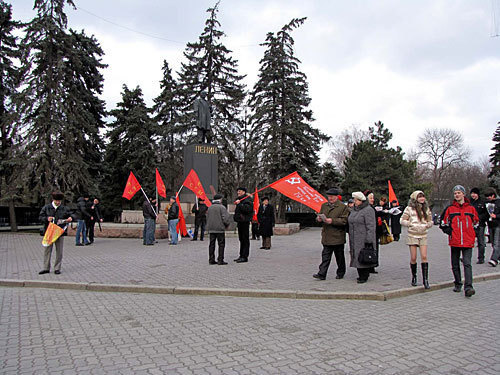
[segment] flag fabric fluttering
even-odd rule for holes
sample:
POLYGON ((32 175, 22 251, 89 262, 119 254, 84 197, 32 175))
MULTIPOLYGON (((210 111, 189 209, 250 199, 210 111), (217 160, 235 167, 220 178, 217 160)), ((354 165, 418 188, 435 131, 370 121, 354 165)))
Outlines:
POLYGON ((194 170, 195 169, 191 169, 184 182, 183 185, 184 186, 192 191, 197 197, 202 199, 207 206, 208 207, 212 206, 210 201, 206 195, 204 189, 198 176, 194 170))
POLYGON ((176 200, 179 210, 179 217, 178 215, 179 220, 177 224, 176 230, 179 233, 183 236, 187 236, 188 234, 186 226, 186 223, 184 215, 182 211, 181 205, 179 200, 179 196, 177 194, 176 199, 176 200))
POLYGON ((166 189, 165 185, 157 168, 156 169, 156 185, 158 193, 161 197, 166 198, 166 189))
POLYGON ((252 221, 257 222, 258 222, 257 214, 258 214, 260 202, 259 201, 258 191, 256 187, 255 192, 253 198, 254 199, 253 204, 253 212, 254 212, 253 216, 252 221))
POLYGON ((399 206, 399 203, 395 193, 391 184, 390 180, 388 180, 388 184, 389 198, 389 202, 391 202, 395 200, 399 206))
POLYGON ((284 195, 309 207, 318 212, 319 212, 323 203, 327 202, 326 198, 316 191, 316 190, 309 186, 297 172, 293 172, 268 186, 278 191, 284 195))
POLYGON ((52 222, 50 222, 47 228, 43 238, 42 241, 42 246, 47 247, 54 243, 65 231, 65 229, 57 225, 52 222))
POLYGON ((136 193, 138 191, 141 189, 141 186, 137 180, 135 176, 131 171, 127 181, 126 186, 122 195, 122 197, 127 199, 130 200, 136 193))

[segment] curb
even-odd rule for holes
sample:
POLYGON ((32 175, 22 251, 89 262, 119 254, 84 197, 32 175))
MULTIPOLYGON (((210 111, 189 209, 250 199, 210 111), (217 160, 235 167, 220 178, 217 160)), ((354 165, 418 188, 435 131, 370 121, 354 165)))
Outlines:
MULTIPOLYGON (((429 290, 425 290, 422 286, 409 288, 405 288, 382 292, 325 292, 281 290, 214 288, 157 286, 149 285, 128 285, 114 284, 67 282, 53 281, 31 280, 0 279, 0 287, 18 287, 41 288, 76 290, 92 291, 97 292, 117 292, 163 294, 183 295, 210 296, 248 297, 255 298, 275 298, 321 300, 367 300, 382 301, 435 291, 451 287, 455 284, 451 281, 431 284, 429 290)), ((479 275, 474 277, 474 282, 479 282, 500 279, 500 273, 492 273, 479 275)))

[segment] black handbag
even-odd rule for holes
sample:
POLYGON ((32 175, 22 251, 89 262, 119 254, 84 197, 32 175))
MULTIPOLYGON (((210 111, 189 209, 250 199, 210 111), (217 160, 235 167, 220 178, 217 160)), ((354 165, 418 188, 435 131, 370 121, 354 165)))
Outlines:
POLYGON ((358 262, 363 265, 368 265, 370 266, 375 265, 378 263, 377 254, 375 250, 372 245, 365 245, 365 247, 361 249, 359 254, 358 257, 358 262))

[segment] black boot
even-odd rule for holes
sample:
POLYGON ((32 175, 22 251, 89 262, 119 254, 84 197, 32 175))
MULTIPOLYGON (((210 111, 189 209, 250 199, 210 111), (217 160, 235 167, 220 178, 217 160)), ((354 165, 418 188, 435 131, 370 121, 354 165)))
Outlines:
POLYGON ((421 263, 423 280, 424 289, 430 289, 429 283, 428 280, 428 264, 427 262, 425 263, 421 263))
POLYGON ((410 264, 411 268, 412 276, 411 285, 413 286, 417 286, 417 264, 410 264))

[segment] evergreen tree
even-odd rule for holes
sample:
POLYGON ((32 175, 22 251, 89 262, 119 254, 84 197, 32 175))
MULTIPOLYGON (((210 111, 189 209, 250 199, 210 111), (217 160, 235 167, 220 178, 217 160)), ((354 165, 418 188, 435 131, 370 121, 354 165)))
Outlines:
MULTIPOLYGON (((149 115, 149 111, 143 99, 142 91, 139 86, 130 91, 127 86, 123 84, 122 100, 110 114, 115 117, 115 121, 108 125, 110 129, 107 134, 108 143, 106 147, 105 160, 105 182, 103 206, 108 210, 112 208, 115 219, 118 219, 123 203, 129 202, 121 198, 130 171, 132 171, 147 194, 153 196, 155 185, 156 147, 154 138, 157 134, 157 126, 149 115)), ((131 209, 138 206, 143 201, 144 197, 142 193, 137 193, 129 205, 131 209)))
MULTIPOLYGON (((294 41, 290 33, 304 22, 305 18, 292 20, 277 33, 268 32, 266 40, 263 44, 267 49, 260 63, 259 78, 251 93, 249 105, 253 112, 251 122, 257 136, 261 163, 261 178, 271 182, 292 172, 296 171, 312 185, 317 187, 320 175, 319 160, 319 153, 322 142, 328 140, 328 137, 312 126, 313 116, 312 112, 308 107, 311 100, 308 94, 308 85, 305 74, 299 70, 300 60, 294 56, 294 41)), ((283 219, 286 199, 282 197, 279 206, 279 216, 283 219)))
POLYGON ((342 181, 342 176, 333 164, 329 162, 325 162, 321 168, 321 173, 319 183, 319 188, 320 193, 324 194, 329 188, 334 187, 339 187, 342 181))
POLYGON ((17 231, 17 226, 14 207, 14 201, 18 191, 15 177, 19 175, 20 164, 20 160, 17 156, 19 150, 20 138, 18 131, 20 127, 16 121, 16 112, 14 106, 15 95, 16 95, 20 77, 20 71, 16 66, 15 61, 19 59, 20 53, 17 39, 14 33, 20 27, 20 23, 12 20, 12 6, 0 0, 0 195, 2 203, 7 202, 9 206, 10 222, 12 231, 17 231))
POLYGON ((242 121, 240 117, 241 109, 245 96, 243 80, 244 76, 238 74, 238 62, 231 57, 232 50, 227 49, 220 40, 226 35, 220 29, 220 24, 217 18, 219 2, 214 7, 207 10, 209 17, 206 21, 204 30, 197 42, 187 44, 184 56, 188 61, 182 65, 179 75, 179 102, 184 103, 182 110, 183 115, 180 121, 184 134, 185 140, 193 137, 195 120, 192 108, 194 101, 202 91, 206 91, 206 98, 212 109, 212 129, 213 137, 207 141, 217 143, 219 151, 219 190, 227 196, 234 194, 235 187, 242 182, 235 180, 234 168, 241 163, 241 154, 242 121))
POLYGON ((361 141, 355 144, 351 156, 345 160, 344 179, 342 186, 344 193, 349 193, 355 191, 361 191, 368 189, 374 191, 375 195, 388 194, 388 180, 390 180, 396 194, 402 203, 407 198, 415 188, 415 181, 416 161, 408 161, 404 159, 404 154, 399 146, 395 149, 388 147, 388 143, 392 138, 392 134, 388 129, 384 128, 384 124, 380 122, 375 123, 375 127, 369 127, 370 139, 361 141))
POLYGON ((490 155, 491 170, 488 177, 489 177, 495 187, 500 188, 500 121, 499 124, 494 134, 492 139, 495 144, 491 150, 493 151, 490 155))
POLYGON ((67 31, 67 19, 63 9, 66 3, 74 7, 73 0, 35 0, 37 15, 26 27, 24 65, 26 72, 22 94, 21 121, 25 127, 25 148, 27 164, 27 189, 34 201, 41 203, 53 189, 61 189, 71 199, 73 193, 79 194, 85 191, 96 192, 102 141, 99 135, 99 130, 104 127, 103 118, 105 114, 104 102, 97 97, 102 91, 103 78, 99 70, 106 66, 100 62, 103 52, 95 38, 87 36, 84 32, 67 31))
POLYGON ((162 90, 159 96, 154 99, 154 103, 153 110, 155 114, 155 120, 159 126, 158 130, 159 134, 158 150, 157 154, 159 158, 158 163, 158 167, 163 179, 167 185, 167 189, 178 186, 182 183, 183 171, 183 143, 182 141, 185 131, 179 121, 180 114, 179 110, 180 104, 178 101, 178 89, 176 81, 172 76, 172 72, 167 62, 164 61, 163 70, 163 77, 160 84, 162 90))

